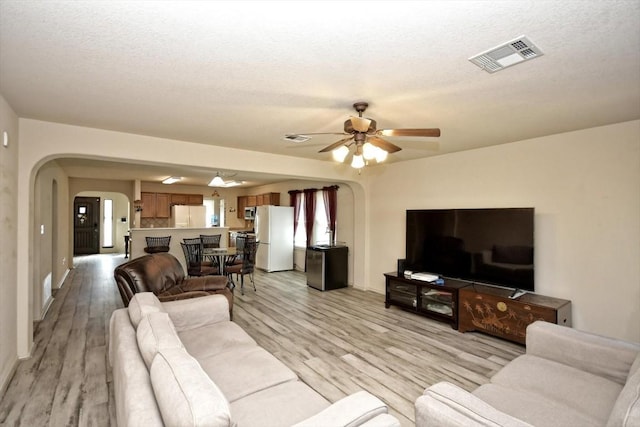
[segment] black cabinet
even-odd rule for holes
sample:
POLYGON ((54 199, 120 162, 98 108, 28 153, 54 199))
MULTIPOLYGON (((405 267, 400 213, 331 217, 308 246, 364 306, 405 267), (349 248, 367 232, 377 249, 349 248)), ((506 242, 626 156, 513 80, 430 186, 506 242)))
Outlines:
POLYGON ((306 256, 307 285, 322 291, 348 287, 348 248, 345 246, 322 246, 307 247, 306 256))
POLYGON ((458 290, 468 286, 467 282, 450 279, 445 279, 442 285, 429 282, 409 279, 394 273, 385 273, 386 282, 385 303, 386 308, 394 305, 431 318, 449 323, 456 329, 458 328, 458 290))

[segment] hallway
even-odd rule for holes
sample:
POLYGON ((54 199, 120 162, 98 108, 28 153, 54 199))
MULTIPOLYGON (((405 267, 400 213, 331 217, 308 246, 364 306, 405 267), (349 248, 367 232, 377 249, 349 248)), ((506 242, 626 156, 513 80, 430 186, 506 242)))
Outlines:
POLYGON ((19 362, 17 369, 0 404, 0 426, 104 426, 115 425, 115 410, 110 404, 113 400, 106 355, 109 317, 114 309, 123 306, 113 279, 114 267, 125 261, 123 254, 115 255, 91 255, 74 258, 75 268, 70 271, 62 287, 54 293, 54 300, 44 319, 35 325, 33 354, 31 358, 19 362))

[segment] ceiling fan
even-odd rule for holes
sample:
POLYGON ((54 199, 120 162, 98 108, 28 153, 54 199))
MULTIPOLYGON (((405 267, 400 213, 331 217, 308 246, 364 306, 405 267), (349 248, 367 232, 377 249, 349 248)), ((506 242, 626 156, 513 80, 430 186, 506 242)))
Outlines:
POLYGON ((368 108, 368 102, 357 102, 352 105, 358 113, 358 117, 352 116, 344 122, 344 133, 307 133, 299 135, 286 135, 287 139, 292 139, 309 135, 324 135, 331 134, 348 136, 322 149, 320 153, 332 151, 335 161, 343 162, 349 153, 349 147, 355 146, 355 149, 351 166, 359 169, 365 166, 365 160, 375 159, 379 162, 383 161, 388 153, 399 152, 401 148, 380 137, 440 137, 440 129, 436 128, 416 129, 377 129, 377 124, 375 120, 362 117, 362 113, 368 108))

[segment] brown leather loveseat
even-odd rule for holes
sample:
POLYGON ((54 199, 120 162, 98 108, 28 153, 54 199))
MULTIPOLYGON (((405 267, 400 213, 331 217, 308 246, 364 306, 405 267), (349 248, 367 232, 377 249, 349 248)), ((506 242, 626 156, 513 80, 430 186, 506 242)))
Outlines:
POLYGON ((124 305, 128 306, 129 302, 135 293, 142 292, 153 292, 161 302, 205 296, 212 294, 223 294, 229 301, 230 313, 233 306, 233 295, 228 278, 224 276, 218 276, 186 277, 181 264, 174 256, 168 253, 156 253, 133 259, 115 268, 114 275, 124 305))

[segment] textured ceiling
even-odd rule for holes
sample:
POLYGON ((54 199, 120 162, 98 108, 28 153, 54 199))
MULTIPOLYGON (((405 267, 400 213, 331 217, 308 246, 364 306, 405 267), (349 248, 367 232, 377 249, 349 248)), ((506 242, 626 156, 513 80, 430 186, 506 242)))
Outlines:
POLYGON ((640 1, 467 1, 287 2, 55 1, 0 1, 0 91, 19 116, 44 120, 330 161, 330 154, 317 151, 340 138, 336 136, 317 136, 302 145, 282 140, 285 133, 341 132, 344 121, 353 113, 352 102, 363 99, 371 104, 364 116, 376 119, 380 128, 440 127, 441 138, 388 138, 404 150, 389 157, 392 162, 453 152, 640 118, 640 1), (544 52, 544 56, 489 75, 475 66, 467 58, 524 34, 544 52))

